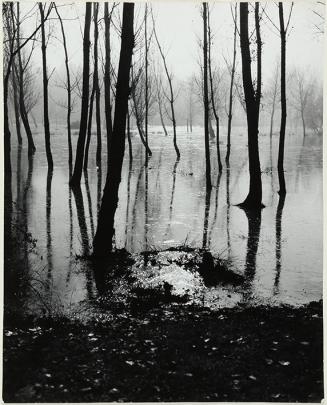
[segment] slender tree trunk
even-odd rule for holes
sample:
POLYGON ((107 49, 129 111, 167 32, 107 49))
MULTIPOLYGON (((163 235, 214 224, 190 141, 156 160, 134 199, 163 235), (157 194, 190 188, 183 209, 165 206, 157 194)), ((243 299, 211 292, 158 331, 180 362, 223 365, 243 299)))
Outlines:
POLYGON ((222 166, 220 153, 219 126, 219 117, 216 109, 214 96, 213 83, 212 70, 211 49, 211 33, 210 18, 210 14, 208 10, 208 34, 209 38, 208 53, 208 58, 209 78, 210 86, 211 104, 213 113, 215 118, 216 126, 216 139, 217 157, 219 172, 223 171, 222 170, 222 166))
POLYGON ((281 117, 280 136, 279 140, 278 161, 279 194, 282 196, 286 194, 286 187, 284 173, 284 147, 285 141, 286 119, 287 115, 286 98, 286 33, 284 25, 283 4, 279 1, 279 19, 280 25, 281 47, 281 117))
POLYGON ((274 113, 275 115, 275 96, 274 98, 272 108, 270 123, 270 138, 272 137, 273 131, 274 113))
MULTIPOLYGON (((15 121, 16 129, 18 144, 22 145, 21 127, 20 123, 19 104, 19 100, 17 84, 17 79, 15 71, 15 69, 13 69, 12 74, 12 81, 13 95, 14 105, 15 121)), ((13 61, 13 64, 15 64, 15 61, 13 61)))
POLYGON ((130 114, 129 109, 128 107, 127 116, 127 133, 129 149, 129 158, 131 162, 133 159, 132 146, 130 130, 130 114))
POLYGON ((105 64, 104 85, 105 107, 106 126, 107 136, 107 154, 108 168, 109 166, 109 161, 110 149, 113 127, 112 129, 111 102, 111 76, 110 72, 111 58, 110 30, 111 16, 108 11, 108 4, 106 1, 104 4, 104 12, 105 34, 105 64))
POLYGON ((305 138, 306 134, 306 128, 304 114, 304 107, 301 106, 301 116, 303 131, 303 135, 305 138))
POLYGON ((114 231, 114 218, 118 202, 118 194, 121 177, 121 173, 124 155, 125 143, 126 118, 128 110, 129 86, 129 79, 131 62, 134 45, 133 20, 134 20, 134 3, 123 3, 123 16, 120 54, 118 72, 113 133, 112 140, 111 151, 108 170, 97 227, 96 233, 93 244, 95 257, 102 257, 107 255, 112 250, 114 231))
POLYGON ((73 161, 72 145, 71 134, 71 114, 72 110, 71 101, 71 87, 70 76, 69 63, 67 47, 66 38, 63 22, 61 17, 54 2, 54 6, 60 23, 62 36, 63 40, 63 45, 65 57, 65 64, 67 80, 67 116, 66 121, 67 125, 68 145, 69 158, 68 159, 70 172, 71 172, 73 161))
POLYGON ((97 139, 96 163, 98 167, 101 163, 101 155, 102 151, 101 134, 101 124, 100 101, 100 90, 98 72, 98 37, 99 33, 98 28, 98 15, 99 3, 94 3, 94 71, 93 76, 95 92, 96 112, 96 117, 97 139))
POLYGON ((169 135, 168 134, 165 126, 163 114, 162 107, 162 87, 161 78, 159 83, 159 79, 158 76, 156 80, 157 98, 159 110, 159 113, 161 124, 163 128, 165 136, 169 135))
POLYGON ((203 52, 204 63, 203 68, 203 74, 204 90, 203 88, 204 96, 204 128, 205 148, 206 170, 206 184, 207 188, 212 188, 211 181, 211 169, 210 160, 209 137, 209 111, 208 88, 208 66, 207 68, 208 60, 208 44, 207 13, 207 3, 203 3, 203 27, 204 31, 203 52))
POLYGON ((146 157, 145 161, 146 167, 148 164, 148 112, 149 107, 148 92, 148 45, 147 24, 147 19, 148 7, 146 2, 145 4, 145 18, 144 16, 145 34, 145 131, 146 153, 146 157))
MULTIPOLYGON (((139 114, 136 100, 135 95, 135 93, 132 89, 132 98, 134 106, 134 109, 136 124, 141 141, 145 148, 149 156, 152 156, 152 152, 146 142, 142 127, 142 122, 141 122, 139 114)), ((133 70, 133 66, 131 70, 133 71, 133 70)), ((133 72, 132 73, 132 78, 133 76, 133 72)), ((132 81, 133 83, 133 78, 132 81)))
POLYGON ((77 145, 74 171, 70 183, 71 187, 80 187, 80 183, 82 174, 85 142, 87 127, 88 102, 89 100, 89 62, 90 40, 90 29, 91 19, 92 3, 86 3, 85 24, 84 28, 83 51, 83 76, 82 99, 81 114, 79 135, 77 145))
POLYGON ((230 163, 229 162, 231 147, 231 125, 232 121, 233 101, 233 97, 234 79, 235 75, 236 53, 236 49, 237 27, 237 4, 235 4, 234 26, 234 30, 233 51, 233 58, 231 74, 231 79, 229 95, 229 102, 228 119, 227 140, 227 148, 226 157, 225 159, 226 163, 230 163))
POLYGON ((275 110, 277 93, 278 77, 278 71, 276 68, 275 77, 273 93, 272 108, 270 124, 270 138, 272 137, 273 131, 273 127, 275 110))
MULTIPOLYGON (((260 102, 261 88, 261 79, 259 75, 260 69, 258 70, 257 91, 256 96, 255 94, 253 86, 251 70, 251 61, 248 26, 248 3, 240 3, 240 36, 242 60, 242 69, 243 85, 245 98, 247 119, 248 131, 248 144, 249 164, 250 184, 248 196, 240 206, 241 206, 247 209, 258 209, 262 208, 262 188, 258 141, 258 115, 260 102)), ((261 48, 261 44, 257 34, 257 43, 261 48)), ((258 59, 261 54, 261 52, 258 52, 258 59)), ((262 64, 258 61, 258 67, 262 64)))
POLYGON ((255 29, 256 33, 257 53, 257 83, 256 96, 257 118, 258 124, 259 126, 260 108, 261 102, 262 74, 262 45, 261 36, 260 25, 259 6, 259 2, 255 2, 255 29))
MULTIPOLYGON (((89 147, 91 139, 92 129, 93 106, 94 105, 95 87, 93 86, 90 99, 89 112, 87 128, 87 136, 85 149, 84 158, 84 170, 87 170, 88 166, 89 147)), ((94 81, 93 84, 94 86, 94 81)))
MULTIPOLYGON (((19 95, 19 105, 20 113, 23 124, 26 134, 28 142, 28 155, 30 156, 34 154, 36 150, 31 129, 30 126, 27 112, 25 104, 24 93, 24 71, 23 67, 22 60, 20 45, 20 24, 18 24, 17 31, 17 44, 18 54, 17 52, 18 60, 18 68, 15 64, 14 67, 16 70, 16 76, 18 77, 19 95)), ((20 22, 20 5, 18 1, 16 5, 17 9, 17 21, 20 22)))
POLYGON ((43 78, 43 98, 44 120, 45 141, 45 145, 48 167, 48 169, 51 170, 53 169, 53 160, 51 151, 50 138, 50 129, 48 107, 48 85, 47 66, 46 43, 45 33, 44 18, 44 11, 42 3, 39 3, 39 8, 41 19, 41 33, 42 43, 41 47, 42 51, 42 56, 43 78))
POLYGON ((161 103, 158 103, 159 107, 159 113, 161 124, 163 128, 165 136, 168 136, 167 130, 164 122, 163 116, 161 103))
POLYGON ((179 149, 177 145, 176 122, 174 104, 175 98, 172 83, 172 77, 169 73, 167 65, 165 56, 162 50, 161 46, 159 42, 155 28, 154 29, 154 33, 156 41, 164 66, 165 71, 169 86, 170 96, 169 100, 171 112, 171 118, 173 126, 173 142, 175 150, 178 159, 180 157, 180 153, 179 149))

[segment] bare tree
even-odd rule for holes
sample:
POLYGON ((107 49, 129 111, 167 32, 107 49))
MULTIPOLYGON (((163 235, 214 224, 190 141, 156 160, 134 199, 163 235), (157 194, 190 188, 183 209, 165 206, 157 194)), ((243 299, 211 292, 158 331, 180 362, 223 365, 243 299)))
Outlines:
POLYGON ((66 78, 67 78, 66 86, 67 92, 67 116, 66 121, 67 125, 68 145, 69 157, 68 159, 70 171, 71 170, 73 161, 72 143, 71 136, 71 114, 72 110, 71 83, 70 75, 69 62, 67 46, 66 37, 63 22, 55 3, 54 2, 54 7, 58 17, 60 23, 63 42, 63 45, 65 57, 66 78))
POLYGON ((97 139, 97 143, 96 162, 98 167, 101 163, 101 128, 100 105, 100 92, 98 74, 98 13, 99 3, 94 2, 93 5, 94 36, 94 61, 93 80, 92 89, 89 106, 89 112, 87 134, 87 138, 84 157, 84 170, 87 170, 88 165, 88 161, 89 147, 91 138, 92 126, 93 111, 94 97, 96 102, 96 117, 97 139))
POLYGON ((113 5, 110 14, 108 8, 108 4, 106 1, 104 4, 104 13, 105 35, 105 65, 104 84, 105 106, 106 127, 107 137, 107 156, 109 160, 110 147, 112 135, 112 127, 111 104, 111 75, 110 71, 111 67, 111 48, 110 33, 110 29, 112 14, 115 5, 113 5))
POLYGON ((208 5, 204 1, 203 6, 202 16, 203 20, 203 65, 203 89, 204 111, 204 131, 205 149, 206 171, 206 185, 207 189, 211 189, 211 168, 210 159, 209 136, 209 109, 208 86, 208 29, 207 27, 208 13, 207 9, 208 5))
MULTIPOLYGON (((17 135, 18 145, 22 145, 21 127, 20 123, 19 104, 19 97, 17 83, 17 77, 15 73, 15 71, 13 71, 11 75, 11 81, 13 93, 13 100, 15 119, 16 131, 17 135)), ((14 60, 14 65, 16 61, 14 60)))
POLYGON ((86 3, 85 22, 84 27, 83 50, 83 87, 81 111, 80 127, 76 153, 74 172, 70 181, 70 184, 72 187, 79 188, 82 174, 84 154, 84 150, 87 127, 88 101, 89 103, 89 68, 90 34, 90 30, 92 7, 92 3, 86 3))
POLYGON ((285 141, 286 119, 287 115, 286 94, 286 37, 289 24, 292 12, 293 6, 292 2, 291 6, 288 19, 286 26, 285 25, 284 20, 283 3, 279 1, 278 6, 279 12, 279 16, 281 47, 281 119, 280 134, 278 156, 278 165, 277 163, 278 170, 279 186, 280 184, 279 192, 280 196, 286 195, 286 187, 284 173, 284 149, 285 141))
POLYGON ((208 40, 209 38, 208 45, 208 68, 209 72, 210 92, 211 109, 215 118, 216 126, 216 142, 217 156, 219 172, 223 171, 222 170, 222 166, 220 152, 219 122, 219 118, 215 102, 214 92, 213 79, 212 68, 211 45, 212 40, 210 20, 210 11, 208 8, 208 40))
POLYGON ((171 72, 169 72, 167 64, 166 57, 164 54, 158 38, 155 26, 153 14, 152 12, 153 30, 154 34, 157 45, 163 64, 169 88, 169 96, 165 91, 165 95, 170 105, 171 114, 168 118, 172 121, 173 127, 173 141, 176 154, 179 159, 180 153, 179 149, 177 145, 176 126, 176 119, 175 115, 174 102, 176 101, 176 97, 174 93, 173 85, 172 84, 173 76, 171 72))
POLYGON ((121 46, 118 71, 116 96, 114 122, 113 132, 108 171, 100 210, 98 220, 97 228, 93 244, 93 255, 97 258, 105 256, 110 253, 112 249, 114 230, 114 218, 118 202, 118 194, 121 177, 121 173, 125 147, 126 118, 128 110, 129 86, 129 78, 134 42, 133 22, 134 18, 134 3, 123 3, 123 18, 121 38, 121 46))
POLYGON ((248 9, 248 3, 240 3, 240 37, 242 61, 242 68, 243 86, 245 98, 248 132, 248 144, 249 166, 250 182, 249 193, 245 200, 240 206, 246 209, 262 209, 262 186, 259 154, 258 141, 258 136, 259 114, 261 94, 261 45, 259 10, 259 3, 255 3, 255 26, 257 41, 257 87, 255 92, 252 80, 250 47, 249 38, 248 9))
POLYGON ((291 92, 293 100, 292 105, 294 109, 298 112, 301 118, 303 131, 303 136, 306 137, 306 117, 309 106, 312 102, 313 80, 308 72, 301 71, 297 69, 293 73, 289 79, 292 79, 295 86, 295 92, 291 87, 291 92))
POLYGON ((279 81, 279 65, 277 62, 275 69, 273 73, 272 81, 267 95, 268 100, 271 105, 270 127, 270 137, 272 137, 273 131, 274 118, 277 98, 279 93, 279 89, 278 85, 279 81))
POLYGON ((236 63, 236 49, 237 27, 237 3, 235 3, 234 15, 231 7, 231 11, 234 19, 233 54, 233 57, 231 69, 230 74, 231 72, 231 77, 229 95, 229 101, 228 118, 227 141, 227 150, 225 159, 227 166, 229 163, 230 154, 231 146, 231 128, 232 118, 233 104, 234 96, 233 98, 234 86, 235 69, 236 63))
POLYGON ((157 74, 155 79, 156 85, 156 91, 157 101, 158 105, 159 113, 161 124, 163 128, 165 136, 167 136, 168 135, 166 127, 164 121, 164 114, 163 110, 166 109, 164 102, 164 96, 162 86, 162 80, 160 75, 158 74, 157 74))
POLYGON ((148 82, 148 52, 149 48, 148 29, 148 5, 149 4, 145 3, 144 27, 144 31, 145 61, 145 131, 146 153, 146 159, 145 163, 147 166, 148 162, 148 123, 149 107, 148 82))
POLYGON ((20 49, 20 37, 21 33, 20 26, 20 5, 18 1, 16 5, 17 33, 17 62, 13 64, 13 70, 18 82, 18 86, 19 108, 20 114, 26 134, 28 142, 28 155, 30 156, 34 154, 36 149, 33 138, 32 132, 30 127, 28 114, 30 105, 25 104, 30 104, 29 101, 33 92, 34 85, 30 86, 30 81, 31 75, 29 71, 29 67, 30 57, 34 48, 34 41, 30 54, 25 57, 24 49, 20 49))
MULTIPOLYGON (((5 32, 7 39, 5 39, 5 57, 3 83, 4 122, 4 141, 5 173, 7 174, 5 177, 5 183, 9 182, 11 178, 10 143, 11 134, 10 132, 8 110, 8 101, 9 79, 13 66, 14 58, 36 34, 48 18, 52 8, 52 4, 51 3, 44 18, 44 21, 39 24, 30 35, 29 35, 21 42, 16 40, 19 38, 19 24, 15 25, 15 21, 20 21, 14 15, 13 3, 4 3, 2 9, 5 28, 4 32, 5 32)), ((34 153, 34 151, 32 152, 29 147, 29 153, 34 153)))
POLYGON ((45 142, 46 154, 48 166, 48 169, 51 170, 53 169, 53 160, 51 151, 50 138, 50 128, 48 108, 48 84, 49 80, 47 72, 47 59, 46 50, 47 44, 45 32, 45 13, 44 13, 46 5, 39 3, 39 8, 41 19, 41 37, 42 43, 41 47, 42 51, 43 90, 43 104, 44 120, 45 142))
MULTIPOLYGON (((131 72, 131 97, 133 102, 133 106, 132 110, 135 118, 137 127, 140 137, 141 141, 145 148, 149 156, 153 156, 151 150, 146 140, 144 127, 146 106, 145 105, 145 79, 144 64, 145 62, 142 56, 137 60, 141 64, 136 68, 136 62, 132 65, 131 72)), ((152 90, 153 89, 152 82, 152 77, 148 78, 148 112, 155 100, 152 90)))

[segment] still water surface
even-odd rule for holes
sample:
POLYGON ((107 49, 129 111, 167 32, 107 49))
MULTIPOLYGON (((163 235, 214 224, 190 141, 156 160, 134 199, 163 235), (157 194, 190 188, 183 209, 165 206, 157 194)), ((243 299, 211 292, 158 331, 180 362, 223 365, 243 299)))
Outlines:
MULTIPOLYGON (((245 131, 241 128, 233 128, 230 168, 218 176, 214 141, 211 146, 213 188, 210 195, 206 195, 203 133, 201 128, 195 128, 191 134, 181 127, 178 131, 178 142, 181 153, 180 162, 176 161, 171 136, 165 137, 159 127, 150 127, 149 141, 153 155, 146 170, 144 163, 144 150, 136 133, 132 136, 133 160, 129 159, 127 143, 115 223, 116 235, 116 246, 135 253, 151 249, 159 250, 174 246, 206 247, 214 254, 230 261, 232 269, 247 277, 246 291, 225 287, 206 288, 197 275, 182 269, 170 268, 156 274, 157 279, 169 281, 178 294, 178 289, 196 292, 204 304, 213 307, 232 306, 239 302, 298 305, 322 298, 322 138, 315 135, 300 136, 290 132, 286 138, 285 173, 288 192, 283 207, 279 206, 278 181, 276 169, 278 137, 260 136, 260 145, 264 208, 260 217, 249 216, 235 205, 244 200, 248 189, 248 168, 245 131)), ((83 176, 80 195, 73 194, 68 185, 67 143, 65 129, 59 127, 52 132, 52 151, 55 165, 52 177, 48 177, 43 134, 38 132, 34 137, 38 149, 32 161, 28 161, 26 143, 20 148, 13 144, 12 153, 13 176, 12 180, 13 200, 26 228, 37 240, 36 249, 26 254, 24 310, 35 312, 44 307, 68 313, 98 296, 92 270, 75 256, 90 253, 97 220, 97 214, 106 175, 106 160, 102 161, 102 168, 97 168, 95 162, 96 136, 92 137, 87 178, 83 176)), ((144 283, 151 271, 139 266, 132 269, 144 283)), ((224 157, 226 143, 223 137, 221 149, 224 157)), ((74 152, 78 136, 74 136, 74 152)), ((103 152, 107 148, 103 140, 103 152)))

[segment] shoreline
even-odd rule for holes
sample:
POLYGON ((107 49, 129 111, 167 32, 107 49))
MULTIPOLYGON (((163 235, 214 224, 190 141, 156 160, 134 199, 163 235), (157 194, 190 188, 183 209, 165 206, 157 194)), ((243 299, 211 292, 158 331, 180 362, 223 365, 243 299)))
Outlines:
POLYGON ((117 312, 111 320, 83 323, 65 318, 17 319, 5 317, 4 328, 4 359, 3 400, 7 402, 48 402, 155 401, 221 401, 320 402, 323 397, 323 333, 322 300, 300 307, 239 307, 213 312, 204 308, 169 304, 151 308, 146 311, 117 312))

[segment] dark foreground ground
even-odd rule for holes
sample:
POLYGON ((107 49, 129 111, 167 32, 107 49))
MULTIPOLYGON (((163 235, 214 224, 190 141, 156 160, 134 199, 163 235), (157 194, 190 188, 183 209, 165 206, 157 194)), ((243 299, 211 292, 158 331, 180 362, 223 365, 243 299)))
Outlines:
POLYGON ((202 309, 187 306, 169 305, 139 313, 117 315, 111 320, 83 324, 62 319, 37 321, 6 319, 4 335, 4 359, 3 398, 5 402, 86 402, 119 401, 283 401, 318 402, 323 398, 323 344, 322 301, 300 308, 246 308, 226 309, 215 313, 202 309))

